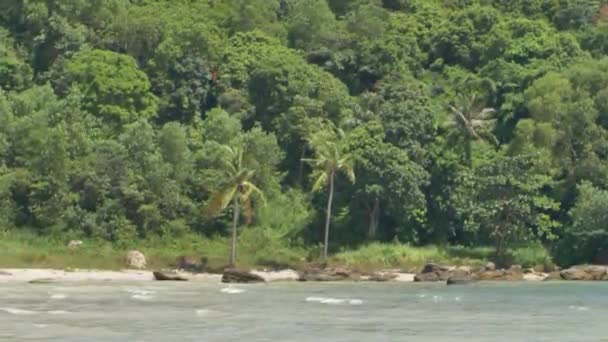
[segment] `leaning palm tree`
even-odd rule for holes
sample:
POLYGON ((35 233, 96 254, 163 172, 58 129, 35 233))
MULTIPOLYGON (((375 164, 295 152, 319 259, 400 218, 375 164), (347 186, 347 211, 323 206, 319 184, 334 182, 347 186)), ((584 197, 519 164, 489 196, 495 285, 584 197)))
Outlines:
POLYGON ((234 266, 236 261, 237 235, 237 228, 239 217, 239 209, 242 204, 246 209, 250 208, 251 197, 255 195, 265 204, 265 198, 261 190, 256 187, 251 181, 256 171, 245 168, 243 164, 243 153, 242 149, 221 145, 225 152, 220 161, 221 170, 225 176, 223 185, 217 191, 213 193, 204 211, 207 216, 214 216, 218 214, 232 203, 233 209, 232 234, 231 252, 229 260, 229 265, 234 266))
POLYGON ((344 136, 343 131, 339 130, 336 133, 328 131, 321 131, 314 134, 308 139, 310 145, 314 151, 314 158, 310 159, 302 159, 313 167, 313 177, 315 180, 313 187, 313 191, 319 191, 329 183, 324 236, 324 247, 322 257, 325 261, 327 257, 328 251, 329 234, 335 178, 338 171, 344 173, 351 182, 355 183, 354 160, 351 154, 345 152, 341 145, 341 140, 344 136))
POLYGON ((469 97, 459 96, 457 103, 448 106, 452 114, 451 118, 448 122, 449 127, 455 128, 455 133, 459 134, 465 141, 465 159, 470 166, 472 162, 472 142, 476 140, 485 140, 497 144, 497 140, 489 131, 495 127, 496 123, 494 116, 496 112, 494 108, 486 108, 483 100, 478 98, 478 94, 474 93, 469 97))

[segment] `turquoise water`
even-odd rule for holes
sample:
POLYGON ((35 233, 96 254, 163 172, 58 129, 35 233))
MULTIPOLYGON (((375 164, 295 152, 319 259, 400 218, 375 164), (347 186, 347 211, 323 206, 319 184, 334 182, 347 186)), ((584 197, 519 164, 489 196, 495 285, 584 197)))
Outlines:
POLYGON ((608 283, 479 284, 466 286, 453 286, 406 284, 366 284, 362 283, 332 284, 292 283, 227 287, 223 285, 150 283, 138 285, 0 285, 0 341, 520 341, 608 341, 608 283))

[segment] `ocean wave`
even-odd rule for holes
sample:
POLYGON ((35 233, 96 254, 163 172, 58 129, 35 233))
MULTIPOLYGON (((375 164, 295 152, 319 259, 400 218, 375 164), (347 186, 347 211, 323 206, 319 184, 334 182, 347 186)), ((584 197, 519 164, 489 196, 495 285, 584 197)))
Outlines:
POLYGON ((362 305, 363 301, 359 299, 342 299, 336 298, 316 297, 308 297, 304 300, 307 302, 314 302, 323 304, 334 305, 342 304, 347 303, 351 305, 362 305))
POLYGON ((50 297, 51 299, 58 300, 64 299, 68 297, 67 295, 63 294, 52 294, 50 297))
POLYGON ((38 314, 38 312, 29 310, 26 310, 14 308, 0 308, 0 311, 15 315, 31 315, 38 314))
POLYGON ((155 297, 150 295, 140 294, 135 294, 130 297, 133 299, 145 301, 154 299, 155 297))
POLYGON ((236 288, 229 287, 219 290, 223 293, 232 294, 239 294, 245 292, 245 290, 236 288))

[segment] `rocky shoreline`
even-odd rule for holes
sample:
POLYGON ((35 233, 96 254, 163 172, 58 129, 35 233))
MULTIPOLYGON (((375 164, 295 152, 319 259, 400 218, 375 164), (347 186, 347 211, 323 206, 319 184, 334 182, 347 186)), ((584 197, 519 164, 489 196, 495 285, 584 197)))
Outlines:
POLYGON ((450 285, 467 284, 482 281, 504 281, 508 282, 529 281, 539 282, 556 280, 571 281, 608 281, 608 266, 592 265, 581 265, 562 270, 547 272, 531 269, 523 269, 519 266, 513 266, 507 269, 498 269, 491 263, 484 267, 446 266, 435 264, 427 264, 417 273, 410 273, 399 270, 383 270, 375 272, 362 272, 344 267, 323 268, 319 267, 312 267, 299 272, 294 270, 247 270, 227 269, 221 273, 191 272, 183 270, 163 271, 134 270, 112 271, 35 269, 0 269, 0 283, 21 283, 44 284, 52 283, 123 282, 180 281, 216 283, 255 283, 297 281, 304 282, 420 282, 437 283, 442 282, 450 285))
POLYGON ((160 281, 182 281, 220 283, 259 283, 285 281, 320 282, 443 282, 449 285, 466 284, 481 281, 543 281, 552 280, 581 281, 608 281, 608 266, 592 265, 583 265, 561 270, 553 266, 540 265, 533 268, 525 269, 516 264, 506 269, 499 269, 491 262, 482 267, 462 266, 450 266, 428 263, 418 273, 407 272, 397 269, 389 269, 367 272, 347 267, 328 267, 324 264, 310 264, 300 271, 290 269, 276 270, 248 270, 229 268, 214 270, 208 269, 204 258, 182 256, 175 261, 175 270, 147 270, 146 259, 141 252, 133 250, 128 252, 125 259, 126 270, 118 271, 36 269, 0 269, 0 283, 17 282, 39 284, 70 282, 137 282, 160 281))

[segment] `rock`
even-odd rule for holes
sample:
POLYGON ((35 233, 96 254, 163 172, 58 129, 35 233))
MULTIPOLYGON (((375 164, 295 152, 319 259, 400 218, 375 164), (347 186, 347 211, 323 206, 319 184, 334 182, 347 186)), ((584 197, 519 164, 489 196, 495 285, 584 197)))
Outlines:
POLYGON ((414 282, 415 280, 415 274, 413 273, 397 273, 397 278, 396 276, 395 281, 400 282, 414 282))
POLYGON ((250 272, 263 278, 266 282, 283 281, 295 281, 299 280, 300 276, 295 270, 287 269, 277 271, 256 271, 254 270, 250 272))
POLYGON ((420 273, 415 275, 414 280, 416 282, 436 282, 442 279, 440 277, 437 273, 420 273))
POLYGON ((450 268, 445 266, 438 265, 433 263, 430 263, 425 265, 420 273, 441 273, 450 271, 450 268))
POLYGON ((126 259, 126 264, 128 268, 144 269, 146 266, 146 258, 141 252, 134 250, 127 252, 126 259))
POLYGON ((80 240, 72 240, 68 243, 67 247, 70 249, 75 249, 81 246, 84 243, 80 240))
POLYGON ((485 271, 496 271, 496 265, 492 262, 488 262, 485 267, 485 271))
POLYGON ((590 281, 597 280, 608 280, 607 267, 594 265, 595 266, 577 266, 561 271, 560 274, 561 278, 565 280, 590 281))
POLYGON ((331 271, 338 276, 342 276, 346 278, 349 278, 354 273, 349 269, 341 267, 337 267, 331 271))
POLYGON ((479 273, 479 280, 486 281, 518 281, 523 280, 523 275, 519 272, 499 270, 500 271, 487 271, 479 273))
POLYGON ((0 276, 12 276, 12 273, 11 273, 4 271, 0 271, 0 276))
POLYGON ((170 272, 154 271, 153 274, 155 279, 159 281, 187 281, 188 279, 182 276, 175 272, 170 272))
POLYGON ((264 279, 260 276, 247 271, 243 271, 234 269, 225 269, 221 281, 224 283, 255 283, 264 282, 264 279))
POLYGON ((342 281, 348 279, 348 278, 342 275, 338 275, 332 272, 327 272, 322 270, 316 271, 309 270, 304 272, 300 274, 299 281, 312 281, 323 282, 338 281, 342 281))
POLYGON ((509 269, 508 271, 511 272, 518 273, 522 273, 522 266, 520 265, 512 265, 509 269))
POLYGON ((473 276, 452 276, 447 279, 446 284, 449 285, 461 285, 473 283, 478 281, 477 277, 473 276))
POLYGON ((548 275, 549 274, 543 273, 527 273, 523 275, 523 280, 526 281, 543 281, 547 279, 548 275))
POLYGON ((175 265, 177 268, 191 272, 199 272, 203 271, 205 267, 207 262, 206 258, 201 258, 193 256, 181 256, 177 258, 175 265))

